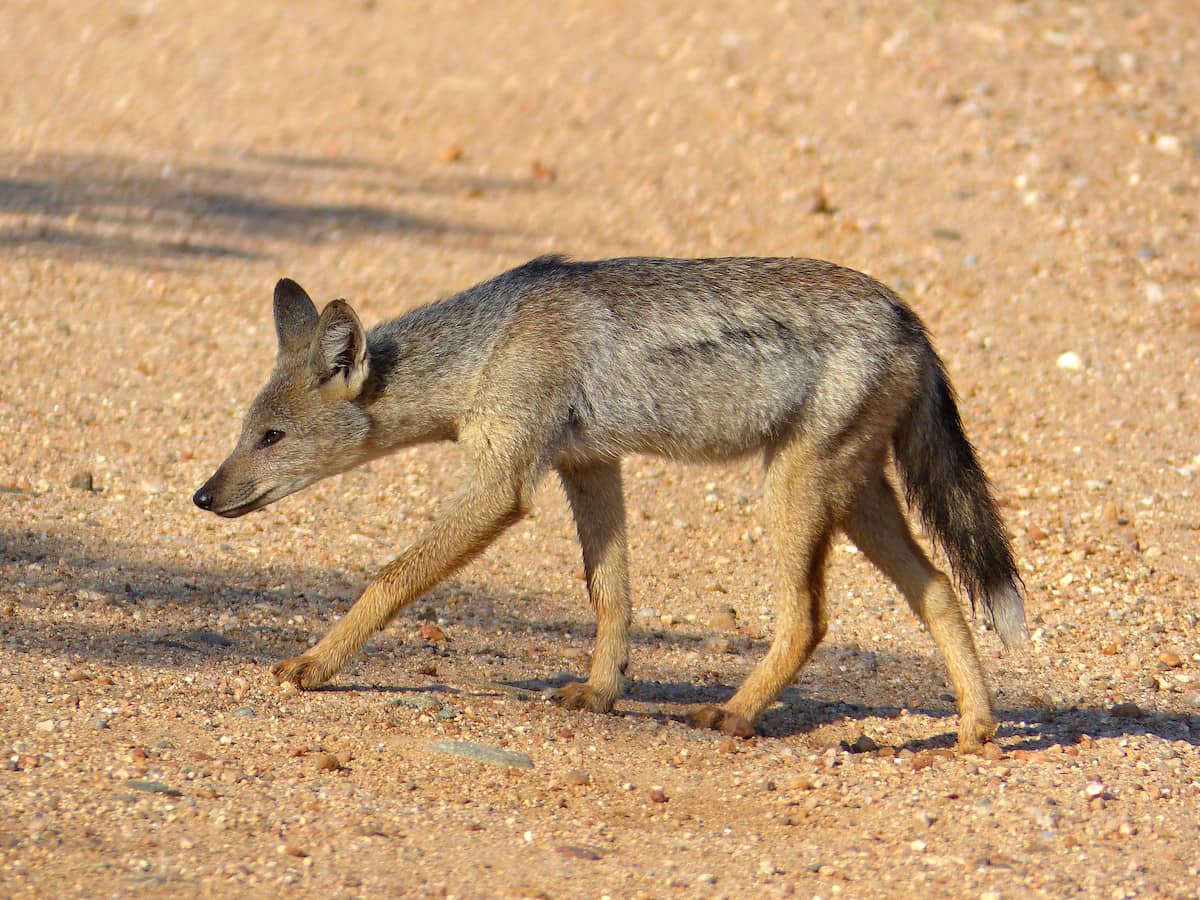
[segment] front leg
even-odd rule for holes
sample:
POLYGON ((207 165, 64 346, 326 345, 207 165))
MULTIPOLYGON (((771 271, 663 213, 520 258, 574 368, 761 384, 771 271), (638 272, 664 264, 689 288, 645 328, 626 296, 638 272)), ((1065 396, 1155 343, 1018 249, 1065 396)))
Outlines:
POLYGON ((315 645, 301 655, 277 664, 272 670, 279 683, 289 683, 306 690, 318 688, 332 678, 372 635, 383 628, 399 611, 480 553, 506 528, 520 518, 524 510, 525 488, 510 477, 481 477, 477 475, 452 500, 449 507, 409 549, 379 572, 343 619, 315 645))
POLYGON ((628 662, 630 609, 625 513, 619 460, 614 460, 577 467, 559 467, 559 473, 574 515, 582 551, 589 598, 597 617, 597 634, 590 675, 586 682, 566 685, 555 693, 554 700, 567 708, 609 713, 622 690, 624 671, 628 662))

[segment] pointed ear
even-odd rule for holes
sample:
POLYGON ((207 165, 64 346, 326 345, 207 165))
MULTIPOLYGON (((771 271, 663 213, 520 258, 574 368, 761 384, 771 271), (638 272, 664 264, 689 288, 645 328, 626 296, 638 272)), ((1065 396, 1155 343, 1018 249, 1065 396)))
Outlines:
POLYGON ((311 341, 318 319, 316 307, 311 299, 301 286, 291 279, 283 278, 277 282, 274 294, 274 318, 280 353, 302 346, 307 346, 311 341))
POLYGON ((358 396, 368 372, 368 361, 365 332, 356 314, 346 301, 338 299, 329 303, 320 315, 310 353, 311 367, 321 386, 322 391, 332 393, 343 399, 353 399, 358 396))

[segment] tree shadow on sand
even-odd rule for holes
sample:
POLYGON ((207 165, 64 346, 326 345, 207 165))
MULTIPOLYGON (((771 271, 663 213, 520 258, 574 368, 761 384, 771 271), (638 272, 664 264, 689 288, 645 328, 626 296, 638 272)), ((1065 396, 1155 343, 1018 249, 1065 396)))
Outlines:
POLYGON ((215 163, 201 164, 108 155, 40 154, 30 158, 0 155, 0 253, 79 257, 151 267, 185 267, 205 259, 229 258, 250 260, 270 257, 284 243, 327 243, 364 235, 404 235, 415 239, 487 243, 499 236, 493 230, 416 214, 396 203, 346 199, 368 197, 409 198, 433 195, 472 195, 545 189, 533 179, 511 179, 456 173, 434 176, 358 159, 268 155, 232 150, 215 163))

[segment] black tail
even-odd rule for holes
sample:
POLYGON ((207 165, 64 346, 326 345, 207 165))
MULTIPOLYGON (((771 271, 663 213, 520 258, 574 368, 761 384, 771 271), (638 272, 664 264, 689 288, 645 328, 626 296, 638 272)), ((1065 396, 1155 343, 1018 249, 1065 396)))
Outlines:
POLYGON ((919 512, 926 529, 948 556, 953 572, 973 605, 981 603, 1004 644, 1010 647, 1028 638, 1020 578, 1014 563, 1010 542, 987 480, 974 449, 964 433, 953 390, 941 361, 931 347, 923 392, 894 438, 895 455, 909 505, 919 512))

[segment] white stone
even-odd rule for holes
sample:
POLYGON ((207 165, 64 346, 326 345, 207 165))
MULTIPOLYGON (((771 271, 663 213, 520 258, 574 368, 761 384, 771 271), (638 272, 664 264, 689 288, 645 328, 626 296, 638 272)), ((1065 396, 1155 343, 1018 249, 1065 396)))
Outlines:
POLYGON ((1082 371, 1085 367, 1084 361, 1080 355, 1073 351, 1067 351, 1058 356, 1056 363, 1057 367, 1069 371, 1082 371))

